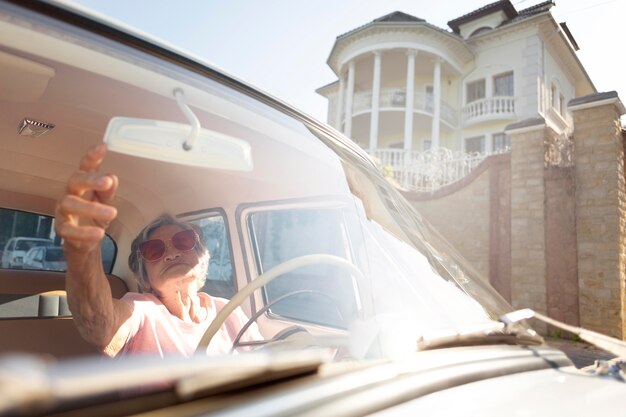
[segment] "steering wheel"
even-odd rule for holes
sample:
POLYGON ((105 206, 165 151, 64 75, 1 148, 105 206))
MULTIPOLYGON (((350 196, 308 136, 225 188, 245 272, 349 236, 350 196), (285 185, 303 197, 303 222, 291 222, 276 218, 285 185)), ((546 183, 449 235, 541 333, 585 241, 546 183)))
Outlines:
MULTIPOLYGON (((232 353, 238 346, 246 346, 245 342, 240 345, 239 341, 245 332, 256 320, 273 306, 278 303, 290 297, 305 294, 314 294, 325 298, 329 300, 337 312, 342 324, 346 324, 343 316, 339 307, 334 299, 326 293, 316 290, 297 290, 283 295, 275 299, 271 302, 265 305, 254 314, 250 318, 242 327, 233 342, 233 345, 230 352, 232 353)), ((258 345, 258 343, 254 343, 254 345, 258 345)))
POLYGON ((299 268, 311 265, 320 264, 328 264, 342 267, 357 275, 360 279, 364 280, 363 274, 356 266, 345 259, 334 255, 324 254, 312 254, 294 258, 277 265, 254 279, 234 295, 230 300, 220 311, 207 329, 196 348, 196 352, 205 351, 212 339, 222 326, 229 315, 237 308, 256 290, 267 284, 279 276, 299 268))

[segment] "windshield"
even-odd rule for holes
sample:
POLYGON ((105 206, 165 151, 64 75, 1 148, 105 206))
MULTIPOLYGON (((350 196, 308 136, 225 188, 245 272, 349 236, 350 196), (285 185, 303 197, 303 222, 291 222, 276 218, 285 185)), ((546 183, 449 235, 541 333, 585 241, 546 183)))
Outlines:
MULTIPOLYGON (((151 355, 160 357, 209 355, 215 357, 282 350, 301 352, 314 347, 326 350, 324 361, 355 361, 393 358, 420 350, 427 335, 502 330, 498 317, 514 309, 489 283, 500 264, 492 269, 472 266, 428 221, 426 214, 440 210, 451 221, 463 214, 464 200, 456 200, 454 210, 437 200, 441 196, 430 189, 431 205, 421 207, 419 197, 408 199, 421 182, 440 176, 409 166, 408 155, 387 147, 385 155, 368 152, 337 131, 240 82, 183 55, 102 24, 99 30, 82 28, 74 14, 59 19, 2 2, 0 17, 0 87, 21 79, 20 90, 0 89, 6 127, 21 119, 20 139, 2 144, 1 184, 3 188, 0 237, 31 236, 45 239, 20 239, 14 249, 25 251, 40 245, 23 259, 3 254, 0 278, 12 283, 0 313, 15 334, 28 334, 28 338, 14 340, 9 349, 63 358, 93 355, 121 358, 151 355), (64 338, 46 339, 50 323, 63 329, 64 338), (22 320, 30 320, 45 331, 21 331, 22 320), (41 115, 42 120, 29 120, 30 115, 41 115)), ((503 222, 491 224, 480 218, 482 234, 496 233, 503 222)), ((510 179, 504 175, 481 180, 499 184, 510 179)), ((448 228, 471 237, 476 229, 448 228)))
POLYGON ((50 248, 46 250, 45 255, 45 260, 51 262, 59 262, 64 261, 63 252, 61 248, 50 248))
POLYGON ((51 241, 39 240, 18 240, 16 244, 15 250, 22 251, 27 251, 30 249, 34 247, 42 246, 44 247, 53 245, 51 241))
MULTIPOLYGON (((410 363, 411 372, 421 373, 435 356, 437 369, 456 372, 450 363, 467 361, 478 376, 487 361, 496 374, 501 367, 491 357, 526 356, 528 368, 566 363, 559 352, 555 361, 534 349, 544 341, 523 321, 534 314, 506 314, 521 307, 577 325, 621 336, 619 281, 619 218, 613 209, 624 185, 623 170, 623 131, 616 128, 622 105, 615 93, 597 94, 581 66, 565 72, 555 66, 577 60, 568 36, 554 28, 548 5, 513 16, 509 2, 492 3, 493 18, 509 20, 489 30, 462 25, 459 35, 398 14, 337 38, 329 63, 338 80, 320 90, 327 96, 329 126, 258 90, 172 48, 49 2, 0 2, 0 135, 0 212, 0 325, 5 336, 0 344, 0 371, 11 390, 5 408, 33 404, 51 400, 56 411, 86 402, 168 391, 173 402, 234 390, 246 397, 245 387, 305 375, 330 379, 348 369, 373 370, 364 383, 377 385, 376 365, 410 363), (521 25, 535 30, 519 43, 515 63, 494 63, 508 35, 522 36, 521 25), (433 41, 433 49, 418 42, 405 49, 404 29, 433 41), (372 33, 385 51, 361 49, 372 33), (15 352, 28 355, 24 362, 4 355, 15 352), (538 81, 537 62, 546 76, 538 81), (399 42, 387 45, 387 34, 399 42)), ((552 327, 537 325, 541 334, 558 335, 552 327)), ((511 373, 520 370, 511 358, 511 373)))
MULTIPOLYGON (((65 190, 65 182, 87 149, 107 139, 110 150, 102 162, 101 171, 115 174, 120 179, 113 203, 118 213, 106 231, 115 241, 119 251, 112 272, 132 292, 150 292, 125 260, 132 256, 131 241, 155 218, 165 212, 195 227, 210 259, 200 292, 226 303, 250 283, 282 267, 286 269, 237 303, 239 317, 258 330, 258 336, 246 343, 266 343, 293 327, 317 337, 343 336, 341 344, 353 358, 378 358, 415 350, 416 342, 423 334, 442 329, 457 329, 488 323, 512 309, 507 303, 427 222, 399 191, 397 183, 364 152, 336 132, 239 83, 183 58, 167 59, 132 46, 137 40, 115 42, 41 16, 39 30, 28 29, 33 41, 12 51, 5 47, 6 62, 18 62, 31 69, 34 78, 42 81, 52 120, 66 121, 62 141, 73 146, 56 146, 52 163, 44 150, 33 147, 27 154, 30 169, 36 173, 40 164, 60 164, 57 178, 43 172, 36 174, 50 182, 50 190, 65 190), (198 123, 197 145, 188 153, 172 144, 178 131, 183 139, 190 135, 194 116, 198 123)), ((7 39, 29 26, 26 16, 23 21, 7 18, 2 23, 7 39)), ((53 243, 22 240, 17 246, 21 250, 53 243)), ((46 261, 62 261, 60 248, 46 251, 46 261)), ((111 251, 104 249, 103 261, 110 261, 111 251)), ((42 91, 32 91, 34 101, 42 91)), ((31 186, 33 194, 42 192, 31 186)))

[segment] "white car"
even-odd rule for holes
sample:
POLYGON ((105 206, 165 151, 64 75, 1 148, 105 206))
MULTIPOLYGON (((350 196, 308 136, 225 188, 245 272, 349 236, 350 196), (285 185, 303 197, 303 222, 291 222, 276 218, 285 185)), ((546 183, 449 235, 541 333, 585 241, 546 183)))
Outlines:
POLYGON ((53 246, 53 241, 49 239, 26 237, 14 237, 8 240, 2 253, 1 268, 10 268, 17 269, 22 268, 24 258, 27 252, 32 248, 40 246, 53 246))
MULTIPOLYGON (((127 263, 132 239, 147 222, 166 211, 200 226, 213 256, 205 291, 231 299, 223 311, 240 306, 264 337, 244 349, 234 342, 232 355, 179 357, 128 356, 106 361, 82 340, 67 312, 64 272, 0 269, 0 415, 108 415, 336 416, 385 415, 560 416, 623 415, 626 390, 619 361, 588 372, 577 369, 563 352, 548 346, 525 319, 543 317, 527 310, 513 312, 513 308, 443 240, 382 174, 362 149, 333 129, 188 55, 104 20, 64 6, 45 2, 0 1, 0 208, 53 217, 55 203, 85 151, 104 140, 110 148, 101 168, 120 177, 115 203, 119 213, 108 229, 107 253, 112 265, 106 271, 114 298, 138 288, 127 263)), ((624 342, 571 328, 623 356, 624 342)), ((218 328, 225 317, 220 313, 209 329, 218 328)), ((209 331, 200 346, 212 342, 209 331)))
POLYGON ((23 269, 34 270, 59 271, 66 271, 66 264, 62 247, 54 246, 36 246, 29 250, 24 257, 23 264, 23 269))

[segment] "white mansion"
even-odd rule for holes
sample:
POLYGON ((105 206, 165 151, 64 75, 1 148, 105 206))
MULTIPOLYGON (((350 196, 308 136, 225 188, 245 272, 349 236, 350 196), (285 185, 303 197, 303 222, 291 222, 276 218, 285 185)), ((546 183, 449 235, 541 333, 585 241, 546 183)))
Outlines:
POLYGON ((549 10, 555 5, 551 0, 517 11, 509 0, 500 0, 447 22, 452 31, 435 27, 424 20, 401 12, 394 12, 337 37, 327 62, 339 79, 316 90, 329 100, 328 122, 381 161, 405 188, 419 190, 432 189, 432 184, 419 183, 426 177, 438 176, 439 185, 455 181, 474 165, 467 154, 471 154, 475 163, 487 154, 505 151, 509 145, 505 129, 510 123, 541 116, 554 131, 567 136, 571 134, 572 120, 566 106, 569 100, 597 92, 576 54, 577 44, 565 23, 557 23, 549 10), (425 161, 443 159, 447 161, 457 158, 455 168, 438 166, 436 175, 425 161))

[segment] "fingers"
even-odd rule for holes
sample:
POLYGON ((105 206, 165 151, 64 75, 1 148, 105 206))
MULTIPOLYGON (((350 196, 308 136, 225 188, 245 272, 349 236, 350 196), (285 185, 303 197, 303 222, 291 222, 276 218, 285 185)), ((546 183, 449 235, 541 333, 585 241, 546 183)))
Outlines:
POLYGON ((99 201, 106 204, 113 204, 113 198, 118 187, 119 181, 117 176, 112 174, 107 174, 104 176, 110 180, 110 186, 103 190, 97 190, 96 193, 99 201))
POLYGON ((63 218, 67 218, 70 216, 76 216, 89 218, 97 222, 103 222, 108 223, 116 217, 117 211, 115 207, 97 202, 87 201, 77 196, 71 195, 65 195, 60 201, 58 207, 58 212, 63 218))
POLYGON ((117 216, 117 210, 111 204, 118 185, 118 180, 115 175, 98 173, 98 171, 107 151, 106 145, 100 144, 88 150, 79 162, 79 170, 72 175, 68 181, 66 193, 58 200, 55 212, 55 232, 65 240, 66 249, 71 248, 72 253, 87 252, 97 249, 99 242, 104 236, 105 230, 110 222, 117 216))
MULTIPOLYGON (((87 201, 77 196, 70 195, 66 195, 58 202, 55 212, 55 230, 57 234, 64 239, 66 247, 79 252, 88 252, 97 247, 98 243, 104 236, 106 228, 110 222, 117 215, 117 211, 114 207, 96 202, 87 201)), ((68 253, 66 250, 66 257, 68 253)))
POLYGON ((82 243, 86 243, 99 242, 104 236, 104 229, 96 226, 76 226, 69 223, 61 223, 59 222, 55 224, 55 232, 65 240, 65 243, 76 246, 82 243))
POLYGON ((114 176, 101 174, 97 172, 76 172, 69 178, 67 186, 67 193, 73 195, 82 196, 89 191, 101 192, 110 195, 116 191, 114 190, 109 190, 113 187, 117 188, 117 178, 114 176))
POLYGON ((105 144, 98 144, 88 150, 86 154, 81 158, 79 165, 79 171, 89 172, 96 171, 99 167, 107 152, 107 148, 105 144))

